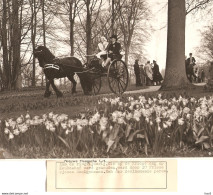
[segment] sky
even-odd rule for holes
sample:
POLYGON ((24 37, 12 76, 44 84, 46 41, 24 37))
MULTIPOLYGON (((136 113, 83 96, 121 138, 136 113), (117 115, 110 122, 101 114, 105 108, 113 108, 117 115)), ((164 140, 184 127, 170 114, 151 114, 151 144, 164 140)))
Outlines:
MULTIPOLYGON (((167 37, 167 6, 165 6, 168 1, 169 0, 149 0, 148 2, 150 3, 151 9, 153 16, 151 23, 155 30, 151 33, 151 37, 145 48, 147 51, 147 56, 146 56, 150 61, 155 60, 156 60, 159 65, 160 69, 166 68, 165 67, 166 63, 166 59, 167 37)), ((212 17, 205 17, 205 19, 199 14, 195 15, 189 14, 186 18, 186 36, 185 41, 186 39, 185 52, 186 56, 189 56, 189 53, 193 53, 193 55, 196 59, 197 54, 196 49, 200 45, 201 37, 200 30, 201 30, 210 22, 211 18, 212 17)), ((199 59, 197 61, 199 64, 199 59)))

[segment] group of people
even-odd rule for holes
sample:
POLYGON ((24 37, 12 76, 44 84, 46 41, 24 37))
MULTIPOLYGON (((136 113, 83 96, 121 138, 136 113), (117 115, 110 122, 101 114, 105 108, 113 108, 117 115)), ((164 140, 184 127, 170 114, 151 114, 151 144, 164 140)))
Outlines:
POLYGON ((144 67, 144 65, 139 65, 139 59, 135 60, 134 69, 136 81, 136 86, 140 86, 145 85, 149 86, 152 85, 160 85, 163 79, 163 78, 159 70, 159 66, 155 60, 153 60, 153 63, 149 63, 151 62, 149 61, 148 60, 144 67))
POLYGON ((192 82, 199 83, 204 82, 205 80, 205 73, 203 69, 201 69, 201 71, 197 68, 195 68, 196 62, 195 58, 192 55, 192 53, 189 53, 189 57, 187 59, 187 56, 185 62, 186 70, 186 74, 188 79, 192 84, 192 82))

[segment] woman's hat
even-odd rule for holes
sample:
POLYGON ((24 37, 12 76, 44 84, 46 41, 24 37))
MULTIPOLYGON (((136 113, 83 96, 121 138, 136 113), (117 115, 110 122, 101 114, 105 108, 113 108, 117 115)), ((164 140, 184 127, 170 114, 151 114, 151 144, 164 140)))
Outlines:
POLYGON ((109 38, 115 38, 117 41, 117 35, 113 35, 109 38))

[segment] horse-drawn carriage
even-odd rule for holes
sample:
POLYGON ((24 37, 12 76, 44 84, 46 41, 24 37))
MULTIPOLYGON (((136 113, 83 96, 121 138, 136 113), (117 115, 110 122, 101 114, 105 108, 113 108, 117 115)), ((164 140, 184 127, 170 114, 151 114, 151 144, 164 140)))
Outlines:
POLYGON ((39 64, 43 69, 46 76, 49 81, 46 86, 46 90, 44 96, 49 97, 51 93, 49 89, 50 85, 51 85, 55 92, 58 97, 62 97, 62 93, 58 90, 54 84, 54 79, 57 78, 67 77, 73 84, 72 93, 76 93, 76 82, 73 77, 76 72, 80 80, 82 88, 83 88, 84 94, 94 94, 94 95, 98 94, 101 88, 102 84, 102 78, 107 77, 108 84, 111 91, 116 94, 121 94, 125 92, 128 85, 128 70, 126 64, 120 59, 115 58, 110 64, 107 68, 102 67, 101 63, 99 61, 95 56, 91 59, 87 65, 83 66, 81 62, 76 57, 56 58, 45 46, 39 46, 35 51, 34 56, 38 58, 39 64))

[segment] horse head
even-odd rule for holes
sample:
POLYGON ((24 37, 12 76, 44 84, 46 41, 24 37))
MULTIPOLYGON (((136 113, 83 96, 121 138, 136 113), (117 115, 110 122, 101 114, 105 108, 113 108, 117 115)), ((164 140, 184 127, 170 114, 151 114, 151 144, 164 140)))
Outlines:
POLYGON ((39 64, 42 68, 44 65, 45 64, 53 63, 53 59, 56 57, 50 52, 50 50, 44 46, 39 46, 34 50, 34 54, 35 58, 37 58, 39 60, 39 64))

